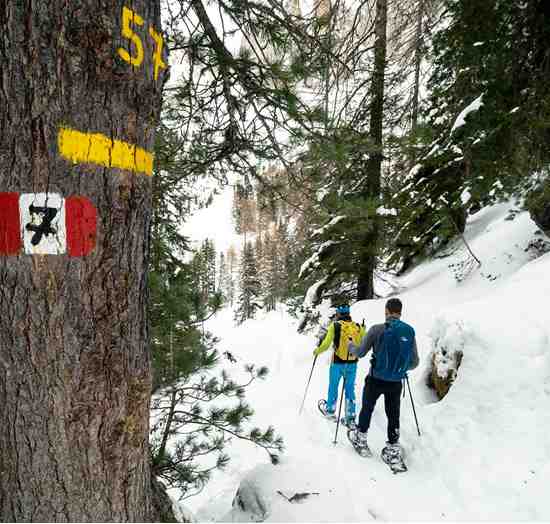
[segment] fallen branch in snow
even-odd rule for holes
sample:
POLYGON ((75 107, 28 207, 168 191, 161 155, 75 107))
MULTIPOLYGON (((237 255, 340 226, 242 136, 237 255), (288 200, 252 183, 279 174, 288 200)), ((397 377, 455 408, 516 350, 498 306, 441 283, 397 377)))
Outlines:
POLYGON ((291 497, 289 498, 280 491, 278 489, 277 493, 279 494, 289 502, 292 503, 297 503, 309 498, 310 495, 319 495, 319 493, 317 492, 310 492, 296 493, 291 497))
POLYGON ((480 267, 482 264, 480 260, 479 260, 473 252, 470 246, 465 238, 463 231, 459 228, 450 211, 450 209, 448 209, 447 218, 448 218, 465 245, 470 254, 480 267))
POLYGON ((462 240, 470 254, 475 260, 479 266, 483 265, 482 264, 480 260, 479 260, 473 252, 470 246, 466 240, 464 234, 459 229, 454 220, 451 217, 451 221, 459 234, 462 240))

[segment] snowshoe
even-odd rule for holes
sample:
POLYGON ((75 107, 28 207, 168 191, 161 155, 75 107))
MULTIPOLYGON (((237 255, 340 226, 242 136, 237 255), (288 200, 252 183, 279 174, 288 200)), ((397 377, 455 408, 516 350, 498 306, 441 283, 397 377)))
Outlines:
POLYGON ((356 427, 355 429, 348 429, 347 433, 348 439, 358 454, 363 457, 372 457, 372 453, 367 443, 366 438, 361 436, 359 431, 356 427))
POLYGON ((335 411, 331 411, 333 412, 327 410, 326 402, 324 399, 318 401, 318 408, 322 415, 328 419, 334 421, 336 421, 336 415, 335 411))
POLYGON ((399 444, 388 444, 381 450, 381 457, 384 462, 388 465, 394 474, 407 471, 407 467, 404 461, 404 457, 403 450, 399 444))

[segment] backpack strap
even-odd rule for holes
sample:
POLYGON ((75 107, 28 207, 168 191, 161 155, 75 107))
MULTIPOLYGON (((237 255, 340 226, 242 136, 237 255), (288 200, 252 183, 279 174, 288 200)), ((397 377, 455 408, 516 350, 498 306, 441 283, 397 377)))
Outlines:
POLYGON ((334 337, 333 342, 334 346, 334 350, 338 349, 340 341, 341 333, 341 325, 339 321, 335 321, 337 322, 334 322, 334 337))

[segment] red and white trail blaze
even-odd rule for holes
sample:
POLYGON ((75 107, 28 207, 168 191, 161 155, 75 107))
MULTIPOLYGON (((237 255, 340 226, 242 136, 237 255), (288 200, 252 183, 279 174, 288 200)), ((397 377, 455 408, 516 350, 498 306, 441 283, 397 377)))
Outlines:
POLYGON ((95 249, 97 234, 97 210, 88 198, 81 196, 71 196, 65 199, 59 193, 0 193, 0 255, 13 256, 22 254, 41 255, 61 255, 66 254, 71 257, 78 257, 90 254, 95 249))

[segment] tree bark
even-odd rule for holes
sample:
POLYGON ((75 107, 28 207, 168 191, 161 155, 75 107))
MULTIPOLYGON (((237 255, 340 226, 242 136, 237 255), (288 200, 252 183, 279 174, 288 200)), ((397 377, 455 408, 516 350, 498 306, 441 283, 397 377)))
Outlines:
MULTIPOLYGON (((86 197, 97 210, 97 237, 92 252, 82 257, 66 253, 42 255, 19 253, 0 257, 0 490, 0 521, 148 521, 158 518, 153 509, 148 440, 151 377, 146 311, 147 289, 148 236, 151 211, 151 176, 136 169, 118 168, 113 147, 102 165, 91 157, 91 143, 83 147, 83 134, 72 146, 83 151, 70 160, 61 143, 61 129, 104 135, 112 147, 115 139, 151 152, 159 114, 164 68, 154 66, 154 53, 159 50, 150 29, 160 33, 160 0, 133 0, 130 7, 143 20, 133 17, 128 25, 143 45, 143 63, 134 66, 120 57, 119 48, 125 49, 130 57, 140 55, 136 40, 123 36, 123 0, 38 1, 34 0, 0 1, 0 191, 21 194, 43 193, 86 197)), ((124 155, 128 162, 137 161, 138 150, 124 155)), ((22 236, 27 224, 21 223, 22 236)))
MULTIPOLYGON (((380 197, 381 185, 381 169, 383 157, 383 131, 384 97, 387 40, 386 36, 387 28, 387 0, 376 0, 375 38, 374 51, 374 68, 371 87, 372 97, 369 111, 370 115, 369 134, 373 149, 366 163, 367 180, 365 196, 368 201, 375 203, 376 207, 380 197)), ((379 235, 379 226, 376 214, 371 217, 369 230, 363 242, 359 265, 357 289, 357 300, 370 299, 374 297, 374 272, 376 265, 379 235)))

